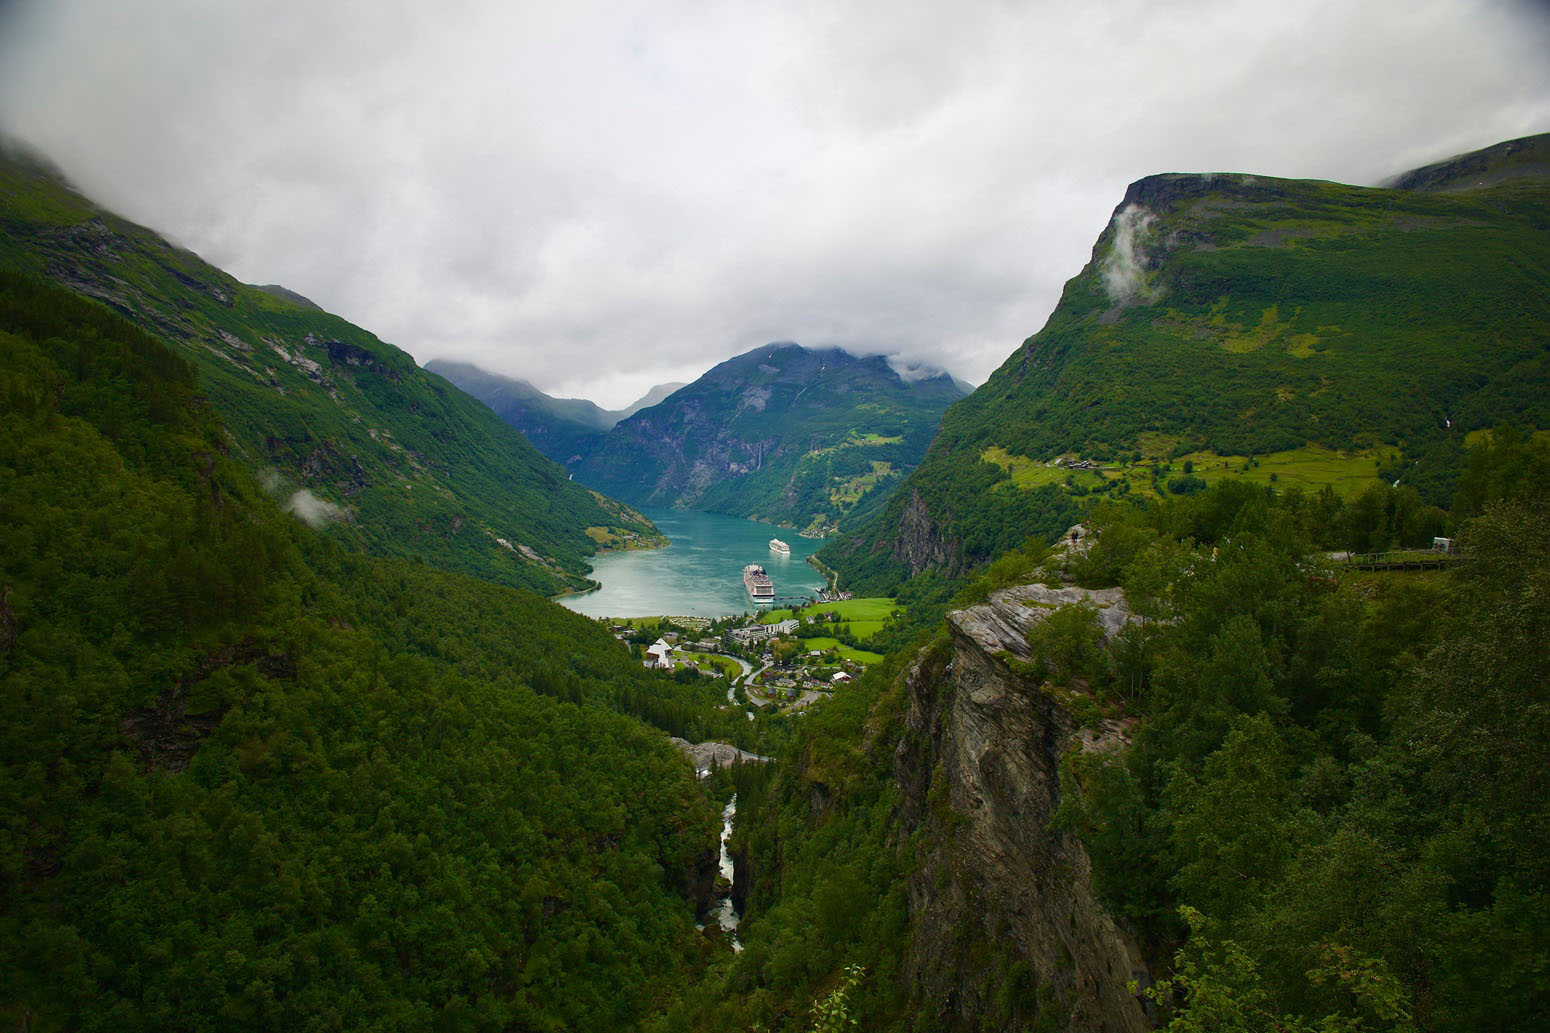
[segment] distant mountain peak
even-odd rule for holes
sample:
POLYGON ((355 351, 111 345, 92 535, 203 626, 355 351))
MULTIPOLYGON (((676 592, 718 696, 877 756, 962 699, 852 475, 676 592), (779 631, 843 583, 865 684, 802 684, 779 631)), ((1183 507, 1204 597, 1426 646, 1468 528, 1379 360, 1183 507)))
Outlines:
POLYGON ((620 421, 667 398, 685 385, 681 383, 659 384, 623 410, 605 410, 590 400, 550 396, 527 380, 492 373, 470 363, 436 358, 424 366, 487 405, 506 423, 520 432, 547 457, 566 465, 574 464, 591 452, 605 433, 620 421))
POLYGON ((1492 187, 1511 180, 1525 178, 1550 178, 1550 132, 1507 141, 1489 147, 1459 155, 1400 174, 1382 185, 1390 188, 1426 192, 1449 192, 1492 187))
POLYGON ((627 419, 642 409, 653 406, 663 401, 680 389, 687 386, 687 382, 671 382, 655 385, 635 401, 621 410, 616 411, 619 420, 627 419))
POLYGON ((783 367, 768 365, 775 361, 788 362, 795 360, 804 364, 793 371, 800 377, 810 371, 825 371, 832 368, 867 365, 881 372, 889 371, 900 381, 906 384, 924 380, 944 379, 962 384, 947 371, 931 365, 873 351, 853 351, 837 345, 809 346, 787 340, 767 343, 731 357, 713 367, 706 375, 719 371, 734 373, 751 368, 768 367, 762 371, 770 375, 786 372, 783 367))
POLYGON ((957 383, 957 379, 945 369, 927 363, 905 359, 896 355, 889 355, 884 357, 889 367, 906 383, 923 380, 947 378, 957 383))
POLYGON ((810 348, 788 340, 763 344, 716 364, 699 379, 619 423, 575 469, 578 479, 645 504, 686 506, 769 520, 821 534, 869 500, 880 499, 919 459, 943 411, 967 392, 940 370, 903 376, 883 354, 859 356, 839 347, 810 348))

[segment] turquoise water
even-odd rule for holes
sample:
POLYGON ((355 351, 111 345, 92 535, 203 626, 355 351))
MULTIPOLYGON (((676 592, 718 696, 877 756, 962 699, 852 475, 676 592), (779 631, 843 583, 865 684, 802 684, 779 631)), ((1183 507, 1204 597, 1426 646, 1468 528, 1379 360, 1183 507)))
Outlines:
POLYGON ((672 542, 666 549, 612 553, 594 559, 591 577, 603 585, 599 591, 557 600, 572 610, 594 617, 620 617, 668 615, 717 617, 756 610, 743 584, 742 569, 749 563, 761 563, 772 578, 778 602, 792 596, 811 596, 824 586, 824 578, 805 560, 823 544, 820 540, 798 537, 794 531, 739 518, 694 511, 644 509, 645 513, 672 542), (767 547, 771 537, 779 537, 792 548, 789 557, 775 554, 767 547))

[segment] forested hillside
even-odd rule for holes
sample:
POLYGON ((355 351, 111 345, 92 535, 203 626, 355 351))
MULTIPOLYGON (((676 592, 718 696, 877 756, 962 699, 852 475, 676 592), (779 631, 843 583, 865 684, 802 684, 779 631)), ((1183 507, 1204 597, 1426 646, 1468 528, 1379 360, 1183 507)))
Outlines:
POLYGON ((282 511, 237 458, 190 362, 109 311, 52 285, 0 271, 0 388, 8 416, 0 430, 0 736, 0 1014, 22 1029, 620 1029, 698 966, 694 899, 715 838, 715 809, 661 729, 696 739, 743 732, 714 709, 715 689, 648 674, 598 625, 533 596, 410 561, 355 556, 282 511))
POLYGON ((905 380, 880 356, 860 358, 838 349, 809 349, 787 342, 759 348, 721 363, 667 399, 618 423, 575 469, 578 480, 639 505, 677 505, 757 519, 822 533, 883 498, 920 459, 944 409, 965 394, 958 382, 946 374, 905 380))
POLYGON ((1026 341, 980 389, 946 413, 931 450, 876 520, 825 549, 821 557, 863 590, 877 591, 927 569, 961 573, 1036 534, 1057 534, 1091 495, 1188 493, 1224 476, 1335 487, 1344 495, 1381 483, 1415 491, 1415 503, 1449 507, 1467 433, 1505 423, 1550 424, 1550 139, 1542 136, 1502 145, 1376 189, 1240 175, 1159 175, 1134 183, 1043 330, 1026 341))
POLYGON ((1468 562, 1438 573, 1361 573, 1331 567, 1315 543, 1344 509, 1238 482, 1146 507, 1108 503, 1093 516, 1094 534, 1071 548, 1008 553, 965 588, 947 625, 867 675, 841 700, 810 718, 775 770, 742 776, 739 868, 750 906, 742 930, 746 949, 678 1003, 659 1029, 800 1028, 824 1001, 873 1030, 1123 1029, 1162 1025, 1175 1032, 1512 1030, 1532 1028, 1550 1006, 1550 911, 1544 843, 1550 670, 1541 632, 1550 616, 1550 447, 1508 433, 1474 450, 1462 475, 1481 510, 1460 536, 1468 562), (1027 630, 992 652, 981 640, 1021 623, 1027 630), (1100 961, 1104 942, 1130 961, 1116 968, 1100 961), (1058 592, 1094 599, 1060 606, 1058 592))
POLYGON ((896 588, 920 634, 806 723, 773 770, 741 772, 737 851, 745 947, 674 1004, 653 1029, 795 1029, 841 1019, 879 1030, 1087 1029, 1440 1031, 1530 1029, 1550 1008, 1550 873, 1545 870, 1550 610, 1550 443, 1544 437, 1550 310, 1545 137, 1428 167, 1383 190, 1233 177, 1154 177, 1137 183, 1048 324, 972 397, 950 409, 929 454, 865 534, 844 537, 822 553, 861 588, 896 588), (1452 551, 1422 571, 1362 571, 1339 556, 1431 542, 1452 535, 1452 551))
POLYGON ((407 354, 285 290, 246 286, 154 234, 96 206, 73 191, 47 166, 7 145, 0 148, 0 266, 48 278, 84 296, 96 299, 175 347, 199 370, 203 389, 216 404, 239 459, 263 476, 270 492, 340 540, 378 554, 422 558, 438 566, 549 594, 585 584, 586 558, 601 548, 660 542, 653 527, 637 512, 579 486, 479 403, 418 368, 407 354))

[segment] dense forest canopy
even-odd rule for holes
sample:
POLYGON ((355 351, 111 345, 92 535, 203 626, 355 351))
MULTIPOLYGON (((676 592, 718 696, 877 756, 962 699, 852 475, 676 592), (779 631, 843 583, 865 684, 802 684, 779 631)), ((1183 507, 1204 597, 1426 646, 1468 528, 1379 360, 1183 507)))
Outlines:
POLYGON ((0 560, 0 829, 0 1008, 29 1028, 617 1029, 636 1019, 698 956, 687 883, 714 838, 715 810, 666 736, 630 714, 691 737, 731 732, 699 688, 648 674, 596 624, 529 595, 407 561, 350 556, 282 511, 231 456, 220 422, 187 361, 107 310, 42 283, 0 273, 0 384, 10 416, 0 428, 0 512, 7 530, 0 560))
MULTIPOLYGON (((1094 515, 1095 545, 1064 560, 1040 546, 1010 553, 960 588, 955 605, 970 604, 1003 585, 1068 576, 1094 588, 1119 583, 1145 621, 1107 643, 1080 606, 1058 611, 1040 627, 1033 665, 1006 661, 1030 692, 1055 692, 1085 725, 1119 720, 1135 742, 1121 753, 1070 752, 1063 772, 1057 828, 1085 844, 1099 897, 1153 952, 1162 981, 1152 992, 1158 1020, 1174 1030, 1504 1030, 1530 1028, 1550 1003, 1543 961, 1550 953, 1544 842, 1550 671, 1542 633, 1550 614, 1550 444, 1506 430, 1474 452, 1464 479, 1478 488, 1460 539, 1469 559, 1455 570, 1423 574, 1339 573, 1314 540, 1327 521, 1313 500, 1231 482, 1187 499, 1109 506, 1094 515)), ((901 975, 913 950, 905 888, 930 835, 951 834, 956 818, 939 779, 926 806, 934 817, 905 836, 898 755, 913 733, 900 725, 907 677, 939 669, 952 656, 944 633, 934 632, 862 678, 853 692, 809 720, 776 771, 745 774, 739 788, 750 818, 738 834, 754 873, 745 952, 722 962, 661 1028, 796 1028, 841 971, 859 965, 867 974, 847 995, 869 1029, 907 1029, 947 1007, 901 975)), ((1007 1010, 983 1017, 988 1029, 1034 1014, 1036 1029, 1066 1029, 1063 1009, 1003 945, 973 946, 1007 1010)))

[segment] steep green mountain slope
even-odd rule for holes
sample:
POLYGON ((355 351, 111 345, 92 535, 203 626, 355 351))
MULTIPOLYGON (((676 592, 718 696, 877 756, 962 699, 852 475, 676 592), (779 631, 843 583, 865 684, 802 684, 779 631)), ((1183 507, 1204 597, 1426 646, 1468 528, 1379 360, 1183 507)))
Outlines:
POLYGON ((872 524, 825 549, 822 558, 865 589, 877 589, 927 568, 958 573, 1037 534, 1057 534, 1089 491, 1190 491, 1202 486, 1181 464, 1235 473, 1274 453, 1289 469, 1326 467, 1305 483, 1394 483, 1415 488, 1425 502, 1447 507, 1465 433, 1505 421, 1550 425, 1550 140, 1543 135, 1455 160, 1398 180, 1414 189, 1377 189, 1236 175, 1159 175, 1132 184, 1084 269, 1070 281, 1052 317, 974 394, 948 411, 926 458, 872 524))
POLYGON ((0 149, 0 266, 43 276, 101 302, 177 347, 196 365, 241 457, 255 470, 266 472, 272 490, 336 537, 378 554, 424 558, 439 566, 546 593, 585 584, 586 557, 606 545, 621 545, 655 534, 641 515, 582 488, 482 405, 419 369, 405 353, 287 291, 243 285, 151 232, 104 211, 71 190, 44 166, 13 149, 0 149))
POLYGON ((490 373, 471 364, 444 360, 431 360, 425 367, 486 404, 505 422, 520 432, 544 455, 564 465, 573 466, 597 448, 610 428, 640 409, 656 404, 684 384, 659 385, 633 405, 618 411, 605 410, 589 400, 556 398, 545 393, 527 382, 490 373))
POLYGON ((0 523, 0 909, 0 1016, 21 1029, 621 1029, 698 965, 691 886, 703 882, 717 819, 685 759, 632 712, 694 739, 739 731, 728 718, 715 726, 714 690, 648 674, 595 623, 531 595, 405 560, 355 555, 284 514, 228 450, 220 416, 200 393, 193 365, 119 317, 56 286, 0 271, 0 523))
POLYGON ((720 364, 661 403, 615 425, 595 452, 575 467, 577 479, 636 504, 685 506, 761 519, 816 532, 831 529, 872 493, 886 493, 920 458, 943 410, 965 392, 947 375, 903 380, 882 357, 858 358, 838 349, 808 349, 788 342, 758 348, 720 364))

